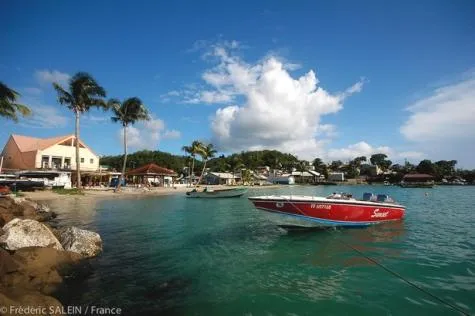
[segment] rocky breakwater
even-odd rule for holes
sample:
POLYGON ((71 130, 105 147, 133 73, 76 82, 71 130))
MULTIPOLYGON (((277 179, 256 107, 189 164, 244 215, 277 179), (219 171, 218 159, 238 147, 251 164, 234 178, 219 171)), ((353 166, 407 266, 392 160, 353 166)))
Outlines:
POLYGON ((11 196, 1 196, 0 202, 0 315, 17 315, 27 308, 34 309, 36 314, 61 314, 61 303, 54 297, 56 293, 67 291, 67 280, 74 280, 82 277, 90 272, 90 265, 87 259, 99 255, 102 250, 102 240, 97 233, 73 227, 53 228, 47 223, 57 216, 45 206, 35 202, 11 196))

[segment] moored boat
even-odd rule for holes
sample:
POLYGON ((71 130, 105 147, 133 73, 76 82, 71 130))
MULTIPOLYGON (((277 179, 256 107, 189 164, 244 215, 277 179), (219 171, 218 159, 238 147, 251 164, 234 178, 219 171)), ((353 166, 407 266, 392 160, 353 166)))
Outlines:
POLYGON ((327 197, 309 196, 302 196, 298 195, 290 196, 263 196, 249 197, 249 200, 254 204, 257 209, 265 211, 273 221, 282 226, 301 226, 305 227, 326 226, 367 226, 379 223, 400 220, 405 216, 405 207, 397 203, 384 193, 376 196, 371 193, 365 193, 362 200, 358 200, 347 194, 333 194, 327 197))
POLYGON ((195 189, 186 193, 187 197, 196 198, 224 198, 239 197, 246 193, 248 189, 244 188, 239 188, 219 189, 217 190, 206 188, 202 191, 199 191, 195 189))

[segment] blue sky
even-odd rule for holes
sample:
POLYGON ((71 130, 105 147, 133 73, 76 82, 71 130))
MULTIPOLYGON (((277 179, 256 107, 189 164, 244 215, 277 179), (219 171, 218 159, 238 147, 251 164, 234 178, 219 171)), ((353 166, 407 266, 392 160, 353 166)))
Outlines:
MULTIPOLYGON (((327 160, 339 159, 347 160, 356 155, 386 152, 393 161, 429 159, 457 159, 463 167, 475 167, 475 2, 470 1, 361 1, 300 1, 238 1, 177 1, 173 2, 145 1, 1 1, 0 10, 6 13, 0 21, 0 79, 22 94, 22 101, 34 109, 34 116, 17 124, 0 119, 0 143, 4 144, 11 133, 45 137, 73 133, 73 115, 57 103, 50 81, 67 82, 68 77, 81 70, 91 73, 108 92, 108 97, 140 97, 153 113, 154 120, 146 124, 138 124, 129 131, 132 150, 144 148, 180 153, 180 148, 195 139, 213 142, 224 152, 266 148, 275 148, 309 159, 319 156, 327 160)), ((81 138, 99 154, 122 154, 119 125, 110 122, 108 113, 93 111, 81 120, 81 138)))

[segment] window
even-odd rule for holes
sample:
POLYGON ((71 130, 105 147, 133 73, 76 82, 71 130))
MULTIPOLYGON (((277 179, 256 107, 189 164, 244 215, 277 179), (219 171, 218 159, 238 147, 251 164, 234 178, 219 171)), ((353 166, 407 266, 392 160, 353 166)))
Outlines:
POLYGON ((84 158, 80 158, 81 163, 84 163, 84 158))
POLYGON ((90 159, 90 164, 93 164, 94 163, 94 159, 90 159))

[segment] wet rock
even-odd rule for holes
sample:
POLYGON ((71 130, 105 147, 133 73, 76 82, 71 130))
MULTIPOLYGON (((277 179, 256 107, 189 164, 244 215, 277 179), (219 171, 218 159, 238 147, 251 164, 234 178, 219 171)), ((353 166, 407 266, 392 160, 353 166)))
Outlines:
POLYGON ((4 291, 0 287, 0 306, 7 307, 6 312, 0 314, 5 315, 19 315, 23 314, 48 315, 62 315, 62 304, 56 299, 50 296, 47 296, 37 292, 14 289, 16 290, 4 291), (33 311, 31 312, 25 312, 27 311, 33 311))
POLYGON ((49 221, 57 217, 57 215, 55 212, 51 212, 37 211, 34 217, 34 219, 40 222, 44 222, 49 221))
POLYGON ((6 232, 0 238, 0 243, 6 250, 16 250, 25 247, 37 246, 42 247, 51 247, 59 250, 63 250, 61 244, 51 231, 44 225, 34 220, 27 219, 23 220, 16 218, 7 223, 2 229, 6 232))
POLYGON ((80 254, 86 257, 93 257, 97 255, 102 252, 102 241, 100 235, 94 232, 77 228, 78 227, 68 227, 62 229, 59 231, 61 244, 65 250, 75 252, 80 254))
POLYGON ((53 248, 31 247, 18 249, 10 258, 16 265, 16 270, 4 275, 0 280, 0 285, 7 289, 19 289, 36 290, 46 294, 50 294, 59 290, 63 285, 64 279, 79 275, 83 275, 85 271, 89 271, 90 267, 88 263, 84 261, 82 256, 73 252, 59 251, 53 248))
POLYGON ((7 274, 14 272, 18 270, 18 265, 10 254, 5 250, 1 248, 0 249, 0 278, 7 274))

